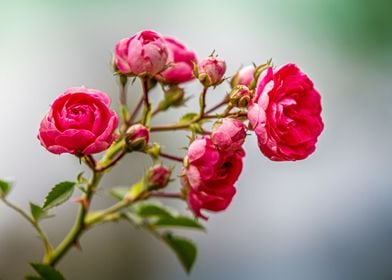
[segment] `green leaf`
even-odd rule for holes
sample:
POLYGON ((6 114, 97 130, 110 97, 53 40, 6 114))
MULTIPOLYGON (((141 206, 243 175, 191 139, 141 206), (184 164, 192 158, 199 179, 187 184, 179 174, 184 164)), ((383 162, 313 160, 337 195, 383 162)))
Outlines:
MULTIPOLYGON (((36 263, 32 263, 31 265, 38 274, 45 280, 65 280, 64 276, 58 271, 54 268, 48 265, 44 264, 36 263)), ((35 278, 31 278, 29 279, 33 279, 35 278)))
POLYGON ((194 112, 191 112, 187 113, 181 117, 181 118, 178 122, 178 124, 186 124, 193 120, 194 118, 198 116, 198 114, 194 112))
POLYGON ((197 249, 194 243, 191 241, 182 237, 178 236, 176 236, 168 232, 168 233, 163 233, 162 238, 167 245, 175 252, 179 260, 183 266, 186 272, 189 273, 191 270, 194 263, 196 259, 197 253, 197 249))
POLYGON ((68 200, 71 196, 73 192, 75 186, 75 182, 65 181, 55 185, 45 198, 45 200, 44 204, 42 208, 45 209, 49 209, 57 206, 62 204, 68 200))
POLYGON ((197 229, 204 230, 204 226, 194 219, 184 216, 178 216, 176 217, 162 217, 160 218, 156 221, 151 224, 155 226, 156 227, 181 227, 197 229))
POLYGON ((121 200, 120 201, 125 197, 129 190, 129 187, 124 187, 118 186, 120 187, 116 187, 112 188, 109 192, 111 196, 112 195, 115 199, 121 200))
POLYGON ((10 192, 12 187, 12 183, 10 182, 5 181, 0 179, 0 196, 2 197, 6 197, 9 193, 10 192))
POLYGON ((45 280, 45 279, 38 276, 33 276, 29 275, 25 277, 25 280, 45 280))
POLYGON ((47 218, 52 217, 47 213, 46 209, 41 208, 40 206, 30 202, 30 211, 34 220, 38 222, 39 221, 45 218, 47 218))
POLYGON ((145 218, 153 217, 166 218, 173 218, 173 215, 169 209, 163 206, 158 204, 158 203, 145 202, 143 203, 138 203, 135 207, 135 213, 139 216, 145 218))

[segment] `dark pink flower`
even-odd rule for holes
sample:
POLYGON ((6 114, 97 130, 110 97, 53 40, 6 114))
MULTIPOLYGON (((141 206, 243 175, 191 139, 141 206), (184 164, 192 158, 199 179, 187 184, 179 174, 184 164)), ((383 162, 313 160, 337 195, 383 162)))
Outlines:
POLYGON ((275 71, 271 67, 267 68, 259 78, 255 95, 248 109, 248 118, 257 136, 260 149, 264 155, 272 160, 279 161, 289 161, 300 160, 305 158, 314 152, 317 139, 323 129, 323 123, 321 117, 321 106, 320 95, 314 87, 312 81, 294 64, 288 64, 275 71))
POLYGON ((234 151, 239 150, 242 146, 245 140, 246 134, 246 127, 242 121, 236 119, 230 118, 224 118, 217 121, 214 125, 211 137, 212 142, 214 143, 219 150, 230 151, 234 151))
POLYGON ((110 100, 106 93, 96 90, 79 87, 69 89, 56 99, 48 112, 41 122, 39 130, 38 137, 44 147, 49 151, 56 154, 69 153, 79 155, 86 155, 100 152, 108 148, 114 140, 113 132, 117 128, 118 120, 117 114, 109 109, 110 100))
POLYGON ((197 62, 196 56, 194 52, 186 48, 182 43, 175 39, 170 37, 164 37, 168 51, 168 59, 167 64, 173 64, 171 66, 160 74, 158 78, 169 84, 177 84, 186 82, 191 80, 195 78, 193 72, 193 63, 197 62))
POLYGON ((199 80, 203 83, 204 86, 212 86, 220 84, 226 71, 226 65, 225 61, 213 56, 209 56, 198 64, 198 75, 199 80))
POLYGON ((115 62, 118 69, 122 74, 137 75, 155 75, 159 72, 162 71, 166 64, 168 56, 168 53, 164 39, 156 32, 149 30, 138 32, 138 33, 129 38, 125 38, 116 44, 115 49, 115 62))
POLYGON ((238 178, 242 170, 242 159, 245 154, 242 149, 230 152, 218 150, 211 140, 208 136, 204 136, 193 141, 189 147, 186 161, 187 161, 184 171, 184 176, 182 182, 184 186, 188 191, 187 199, 189 206, 197 217, 207 218, 201 212, 202 209, 213 211, 221 211, 227 208, 236 192, 234 185, 238 178))

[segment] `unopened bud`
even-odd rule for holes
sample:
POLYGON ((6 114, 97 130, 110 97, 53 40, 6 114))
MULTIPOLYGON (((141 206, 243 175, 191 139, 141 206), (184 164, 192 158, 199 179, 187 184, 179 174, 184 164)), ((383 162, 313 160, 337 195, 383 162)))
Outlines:
POLYGON ((152 190, 161 189, 167 186, 170 180, 171 174, 171 170, 168 168, 160 164, 157 164, 149 169, 146 174, 145 178, 146 182, 146 186, 148 190, 152 190))
POLYGON ((184 89, 181 88, 177 86, 173 86, 164 92, 164 100, 159 103, 159 106, 160 110, 164 111, 168 109, 170 107, 178 107, 184 104, 184 89))
POLYGON ((251 97, 250 91, 248 87, 244 85, 236 85, 232 90, 229 95, 229 100, 231 105, 235 107, 242 108, 243 108, 247 107, 250 101, 251 97))
POLYGON ((225 73, 226 69, 226 65, 225 61, 213 56, 209 56, 209 57, 201 61, 198 66, 197 70, 198 78, 202 84, 206 87, 213 86, 215 86, 219 84, 223 81, 223 77, 225 73))
POLYGON ((149 141, 149 129, 144 126, 140 124, 136 124, 132 126, 126 131, 125 138, 126 144, 128 149, 132 151, 134 150, 141 151, 139 150, 144 150, 147 145, 149 141))
POLYGON ((255 66, 253 65, 249 65, 245 67, 244 67, 237 72, 233 77, 231 81, 231 85, 233 89, 235 87, 238 85, 243 85, 249 87, 249 86, 252 82, 254 78, 255 66))

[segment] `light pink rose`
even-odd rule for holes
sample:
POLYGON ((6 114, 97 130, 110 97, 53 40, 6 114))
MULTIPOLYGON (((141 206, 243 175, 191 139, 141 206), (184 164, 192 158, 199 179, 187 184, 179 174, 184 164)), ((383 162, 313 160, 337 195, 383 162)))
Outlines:
POLYGON ((232 85, 233 87, 237 85, 243 85, 249 87, 254 78, 254 75, 255 69, 254 65, 249 65, 245 67, 244 67, 238 71, 238 72, 234 77, 232 83, 232 85))
POLYGON ((217 85, 222 82, 223 77, 226 71, 226 65, 225 61, 213 56, 209 56, 198 64, 198 68, 199 80, 206 86, 210 86, 217 85))
POLYGON ((193 72, 193 63, 197 62, 196 56, 194 52, 186 48, 182 43, 175 39, 170 37, 164 37, 168 51, 168 59, 167 64, 173 64, 169 68, 161 73, 158 78, 169 84, 177 84, 186 82, 191 80, 195 78, 193 72))
POLYGON ((79 87, 77 88, 71 88, 67 90, 55 100, 50 109, 41 122, 38 135, 38 138, 43 146, 49 151, 56 154, 67 153, 78 155, 86 155, 100 152, 108 148, 114 140, 113 132, 117 128, 118 120, 117 114, 109 109, 110 100, 106 93, 96 90, 79 87))
POLYGON ((312 81, 294 64, 288 64, 275 71, 270 67, 266 69, 259 78, 255 95, 248 109, 248 118, 257 136, 260 149, 264 155, 272 160, 279 161, 292 161, 304 159, 314 152, 317 139, 323 129, 323 124, 321 116, 321 104, 320 95, 314 87, 312 81))
POLYGON ((187 165, 183 168, 184 176, 181 182, 188 191, 187 201, 189 206, 196 216, 206 219, 207 217, 201 213, 202 209, 210 210, 215 212, 225 210, 229 205, 236 192, 234 185, 238 178, 242 170, 242 159, 246 153, 241 149, 234 152, 219 151, 208 136, 204 136, 193 141, 189 147, 187 157, 187 165))
POLYGON ((246 134, 246 127, 242 121, 236 119, 230 118, 223 118, 215 123, 213 129, 211 136, 211 140, 216 146, 219 150, 228 151, 235 151, 241 149, 242 146, 245 140, 246 134))
POLYGON ((150 30, 145 30, 138 33, 129 38, 126 38, 117 43, 115 47, 115 62, 118 69, 122 74, 131 75, 155 75, 159 72, 162 71, 166 64, 168 56, 168 53, 165 41, 158 33, 150 30))

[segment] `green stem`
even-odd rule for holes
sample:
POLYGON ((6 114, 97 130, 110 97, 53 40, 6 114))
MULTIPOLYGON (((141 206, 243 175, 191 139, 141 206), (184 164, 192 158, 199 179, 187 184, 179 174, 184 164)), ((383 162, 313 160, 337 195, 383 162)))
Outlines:
POLYGON ((73 245, 76 245, 81 235, 86 227, 84 221, 88 211, 92 196, 95 191, 102 176, 102 173, 93 172, 93 175, 87 187, 87 190, 83 198, 87 202, 85 206, 82 202, 74 224, 72 228, 68 234, 60 244, 52 252, 47 259, 44 259, 44 263, 55 266, 60 259, 71 249, 73 245))
POLYGON ((149 78, 147 77, 143 78, 142 79, 143 97, 144 108, 141 122, 144 126, 148 126, 151 115, 151 105, 149 101, 149 95, 148 97, 149 87, 149 78))
POLYGON ((119 202, 104 210, 99 212, 94 215, 91 216, 91 218, 87 218, 85 221, 86 228, 87 227, 91 227, 91 226, 100 222, 103 220, 109 215, 119 211, 126 207, 130 205, 133 201, 127 200, 123 200, 119 202))
POLYGON ((124 150, 125 146, 125 141, 124 139, 120 139, 119 141, 115 143, 108 149, 100 162, 98 163, 96 168, 98 169, 103 167, 109 164, 116 156, 118 154, 124 150))
POLYGON ((5 205, 14 210, 18 213, 26 220, 32 225, 38 234, 39 238, 41 239, 43 243, 45 248, 45 252, 44 259, 46 259, 50 255, 52 251, 52 247, 47 236, 36 221, 32 218, 23 210, 17 206, 8 201, 5 197, 0 197, 1 200, 3 201, 5 205))
POLYGON ((204 87, 202 93, 200 95, 199 100, 199 104, 200 108, 199 115, 196 121, 198 121, 202 119, 204 115, 205 111, 206 103, 205 104, 205 99, 208 88, 209 87, 204 87))

